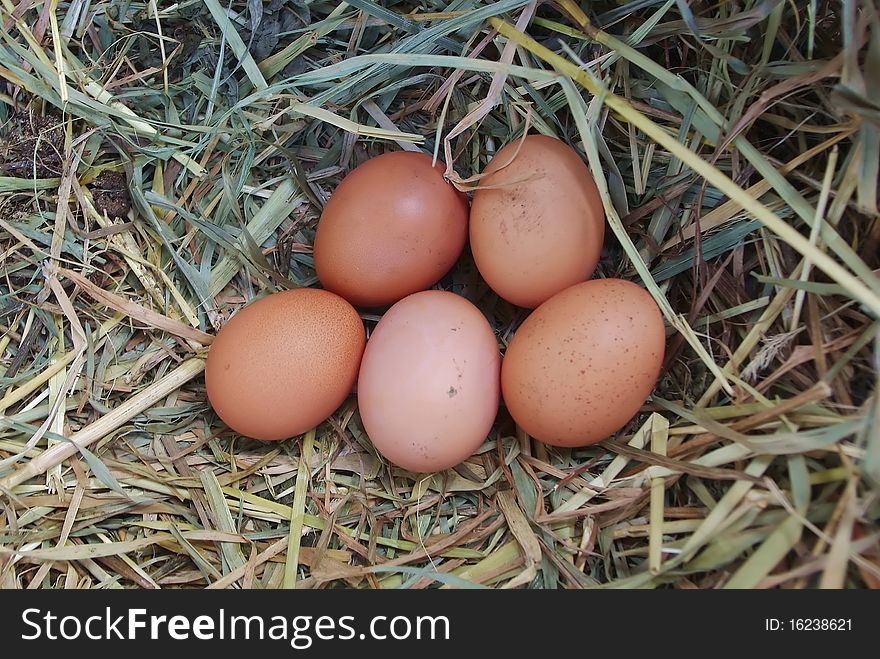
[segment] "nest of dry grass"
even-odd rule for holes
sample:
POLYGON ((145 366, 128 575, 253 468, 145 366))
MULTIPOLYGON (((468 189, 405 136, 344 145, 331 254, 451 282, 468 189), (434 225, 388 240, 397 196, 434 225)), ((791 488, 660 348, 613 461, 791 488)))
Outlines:
MULTIPOLYGON (((592 2, 587 16, 575 2, 273 2, 101 2, 19 3, 1 0, 0 52, 0 588, 307 588, 876 587, 880 582, 880 447, 877 344, 880 313, 878 178, 880 151, 880 17, 871 1, 592 2), (460 177, 478 174, 495 151, 527 127, 565 139, 581 152, 598 178, 611 228, 598 274, 637 280, 655 296, 669 323, 668 359, 656 393, 628 428, 601 445, 571 451, 544 447, 518 431, 504 412, 479 452, 456 470, 425 477, 383 464, 365 436, 352 398, 313 435, 269 446, 234 435, 211 413, 200 376, 211 336, 236 309, 262 292, 317 284, 310 252, 320 208, 341 177, 363 159, 389 149, 417 148, 449 157, 460 177)), ((486 290, 467 255, 439 285, 471 299, 487 314, 503 347, 524 315, 486 290)))

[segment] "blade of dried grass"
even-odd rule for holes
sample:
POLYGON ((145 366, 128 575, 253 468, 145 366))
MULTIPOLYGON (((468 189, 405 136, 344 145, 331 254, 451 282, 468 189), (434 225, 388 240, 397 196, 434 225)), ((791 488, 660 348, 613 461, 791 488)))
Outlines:
MULTIPOLYGON (((827 162, 819 198, 816 209, 816 214, 809 238, 810 243, 817 247, 821 228, 825 220, 825 213, 836 168, 838 153, 836 146, 832 150, 827 162)), ((795 296, 794 306, 789 327, 792 332, 797 328, 805 295, 804 290, 798 290, 795 296)), ((810 277, 813 262, 806 256, 801 267, 800 282, 807 282, 810 277)))
POLYGON ((258 89, 266 89, 268 85, 253 57, 218 0, 203 0, 220 30, 224 40, 229 44, 253 86, 258 89))
MULTIPOLYGON (((71 350, 44 369, 37 375, 15 389, 8 392, 0 401, 0 414, 4 413, 8 408, 29 396, 47 382, 54 375, 74 361, 78 355, 78 351, 71 350)), ((123 316, 116 316, 103 322, 95 334, 95 339, 100 339, 106 336, 109 331, 123 320, 123 316)))
MULTIPOLYGON (((170 533, 160 533, 128 541, 74 545, 44 549, 22 550, 12 550, 0 546, 0 555, 16 555, 33 559, 59 561, 57 560, 74 560, 93 559, 138 551, 150 546, 175 540, 170 533)), ((203 532, 191 532, 182 535, 189 540, 214 540, 228 542, 242 541, 240 536, 231 536, 219 533, 207 534, 203 532)))
MULTIPOLYGON (((661 570, 665 498, 665 480, 661 477, 653 477, 650 482, 650 492, 649 515, 650 524, 649 543, 649 570, 654 574, 658 574, 661 570)), ((667 453, 669 423, 667 419, 660 415, 652 415, 651 450, 660 456, 666 457, 667 453)))
POLYGON ((49 190, 58 189, 60 182, 60 178, 27 178, 8 176, 0 176, 0 193, 4 192, 27 191, 49 190))
MULTIPOLYGON (((294 181, 289 177, 280 182, 271 195, 251 219, 246 226, 248 232, 258 244, 262 244, 305 199, 303 195, 297 195, 297 189, 294 181)), ((226 253, 211 270, 208 286, 208 292, 211 298, 216 297, 236 275, 241 266, 239 259, 234 253, 226 253)))
POLYGON ((171 523, 168 528, 171 534, 201 572, 206 582, 210 584, 219 580, 222 576, 220 571, 190 542, 184 536, 176 524, 171 523))
MULTIPOLYGON (((727 589, 752 589, 757 587, 776 567, 800 540, 803 528, 802 520, 796 516, 789 516, 761 543, 760 547, 751 554, 734 573, 723 587, 727 589)), ((802 456, 794 456, 789 459, 789 471, 795 495, 795 506, 802 515, 807 513, 810 503, 807 465, 802 456)))
MULTIPOLYGON (((620 473, 629 461, 628 457, 621 455, 617 455, 600 475, 589 482, 589 487, 584 488, 572 496, 554 511, 558 513, 563 513, 575 511, 599 493, 602 489, 610 486, 612 482, 620 473)), ((629 446, 639 449, 643 448, 647 442, 655 422, 654 417, 656 413, 651 415, 627 443, 629 446)), ((658 428, 662 424, 663 420, 657 419, 658 428)))
MULTIPOLYGON (((729 523, 736 507, 752 488, 755 484, 750 481, 736 481, 719 501, 700 526, 688 539, 684 544, 680 553, 667 563, 667 569, 672 569, 692 558, 714 535, 718 529, 729 523)), ((773 458, 768 456, 758 456, 751 460, 744 472, 753 477, 761 477, 772 462, 773 458)))
MULTIPOLYGON (((784 176, 790 174, 809 161, 845 139, 849 138, 856 130, 855 124, 850 124, 843 127, 831 137, 819 144, 805 150, 790 160, 778 170, 779 174, 784 176)), ((744 209, 733 200, 729 200, 700 217, 699 230, 705 233, 722 225, 736 217, 744 209)), ((666 251, 679 244, 694 237, 698 228, 698 224, 689 224, 662 245, 662 250, 666 251)), ((755 199, 759 199, 773 187, 765 178, 747 188, 746 192, 755 199)))
POLYGON ((59 443, 46 450, 10 475, 0 480, 0 489, 10 490, 75 455, 80 447, 86 447, 104 437, 133 417, 142 412, 199 374, 204 370, 204 359, 192 358, 179 365, 176 369, 115 408, 110 412, 71 436, 69 442, 59 443))
POLYGON ((305 513, 305 503, 309 485, 310 475, 309 463, 311 456, 315 439, 315 429, 311 429, 302 438, 300 458, 296 478, 294 498, 290 510, 290 525, 283 583, 283 589, 295 589, 297 580, 299 557, 305 513))
MULTIPOLYGON (((268 512, 280 519, 285 520, 291 520, 291 506, 282 504, 262 498, 254 494, 230 487, 224 487, 223 490, 226 495, 232 498, 228 505, 236 505, 239 500, 254 506, 256 509, 268 512)), ((383 537, 377 537, 376 542, 381 545, 404 551, 411 551, 419 545, 414 542, 397 538, 383 537)), ((478 551, 462 547, 456 547, 442 553, 442 556, 450 558, 484 558, 484 554, 478 551)), ((303 525, 313 529, 322 530, 326 529, 326 522, 322 518, 306 513, 303 517, 303 525)), ((365 541, 370 540, 370 535, 344 526, 336 526, 338 531, 352 537, 365 541)))
POLYGON ((843 514, 839 522, 827 555, 827 560, 818 586, 823 589, 840 589, 844 587, 849 562, 852 548, 853 528, 858 515, 856 500, 856 478, 850 477, 842 496, 843 514))
MULTIPOLYGON (((251 567, 256 568, 270 560, 275 556, 283 551, 287 548, 288 537, 284 537, 277 540, 264 550, 254 557, 251 567)), ((227 588, 246 575, 249 565, 244 565, 231 571, 207 586, 208 589, 216 589, 227 588)))
MULTIPOLYGON (((143 285, 157 307, 166 307, 164 292, 153 273, 153 269, 164 282, 166 287, 171 293, 185 317, 193 327, 198 327, 199 321, 195 311, 189 303, 181 294, 168 276, 161 268, 157 268, 141 256, 141 250, 130 230, 110 235, 109 242, 125 259, 134 274, 143 285)), ((98 212, 88 194, 79 194, 78 198, 85 211, 103 228, 114 227, 118 224, 98 212)), ((177 312, 172 308, 171 312, 177 312)))
POLYGON ((420 143, 424 141, 424 136, 413 133, 406 133, 395 130, 390 130, 383 128, 377 128, 358 123, 335 114, 325 109, 308 104, 294 102, 288 107, 289 111, 298 114, 308 116, 335 126, 355 135, 400 142, 420 143))
MULTIPOLYGON (((419 33, 423 28, 402 15, 368 0, 351 0, 353 1, 345 3, 359 9, 370 15, 374 16, 398 28, 410 33, 419 33)), ((458 52, 462 45, 450 38, 446 37, 440 37, 433 42, 452 52, 458 52)))
POLYGON ((522 548, 525 561, 525 570, 504 585, 505 589, 512 589, 531 582, 537 575, 537 568, 541 561, 541 551, 540 544, 525 515, 520 508, 512 491, 498 492, 497 499, 498 505, 508 524, 510 531, 522 548))
MULTIPOLYGON (((453 573, 469 582, 479 584, 488 582, 517 568, 523 563, 524 559, 520 545, 515 539, 495 549, 495 550, 475 564, 455 569, 453 573)), ((442 589, 449 588, 445 584, 442 589)))
MULTIPOLYGON (((431 569, 406 566, 393 566, 378 565, 368 568, 371 573, 394 573, 408 574, 421 579, 428 579, 442 584, 446 587, 470 590, 475 589, 486 589, 487 587, 481 584, 470 581, 452 573, 439 572, 431 569)), ((398 587, 388 583, 388 587, 398 587)))
MULTIPOLYGON (((205 493, 207 503, 219 531, 232 535, 240 534, 238 530, 228 507, 220 485, 214 472, 209 469, 201 469, 198 474, 205 493)), ((228 543, 224 542, 219 545, 227 572, 246 567, 247 561, 237 543, 228 543)))
POLYGON ((68 103, 68 91, 65 62, 62 49, 63 42, 61 37, 57 18, 58 0, 50 0, 49 7, 49 18, 52 37, 55 66, 58 77, 58 86, 62 104, 68 103))
POLYGON ((311 25, 309 31, 298 38, 282 49, 259 62, 258 67, 267 80, 271 80, 289 64, 311 47, 315 46, 318 41, 336 31, 345 18, 342 14, 346 11, 347 3, 339 3, 325 19, 311 25))
POLYGON ((149 326, 172 334, 204 346, 210 345, 213 340, 213 336, 175 320, 101 288, 78 273, 64 268, 59 268, 57 272, 73 282, 85 292, 96 300, 135 320, 139 321, 149 326))

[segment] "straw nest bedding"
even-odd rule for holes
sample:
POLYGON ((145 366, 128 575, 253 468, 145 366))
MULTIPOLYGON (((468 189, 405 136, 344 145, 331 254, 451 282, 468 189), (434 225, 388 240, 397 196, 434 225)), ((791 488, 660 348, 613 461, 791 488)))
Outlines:
MULTIPOLYGON (((872 2, 777 1, 483 2, 150 2, 2 2, 0 62, 0 586, 6 588, 306 588, 875 587, 880 581, 878 534, 880 467, 877 379, 880 114, 880 18, 872 2), (549 449, 520 434, 503 411, 485 445, 460 468, 425 478, 383 464, 363 433, 353 399, 310 436, 273 445, 248 441, 225 428, 208 407, 201 372, 211 338, 234 311, 259 294, 316 283, 310 251, 321 206, 344 174, 372 154, 412 147, 449 157, 462 179, 479 173, 494 152, 526 129, 561 137, 581 152, 599 181, 610 225, 598 276, 625 277, 646 286, 663 309, 668 328, 668 359, 654 395, 628 427, 601 445, 575 450, 549 449)), ((467 255, 439 285, 473 300, 491 320, 502 349, 525 315, 488 291, 467 255)))

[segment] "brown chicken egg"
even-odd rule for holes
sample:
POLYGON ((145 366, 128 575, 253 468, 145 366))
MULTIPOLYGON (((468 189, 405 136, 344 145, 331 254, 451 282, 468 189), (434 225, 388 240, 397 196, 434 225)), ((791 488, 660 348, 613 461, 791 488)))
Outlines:
POLYGON ((451 292, 432 290, 413 294, 396 303, 386 312, 373 331, 367 344, 358 379, 358 406, 364 429, 377 450, 390 462, 414 472, 435 472, 450 468, 470 457, 486 438, 495 419, 500 399, 500 352, 493 330, 481 312, 467 300, 451 292))
POLYGON ((429 288, 448 272, 461 254, 467 239, 468 205, 466 197, 443 178, 445 167, 441 162, 432 167, 432 156, 421 153, 403 151, 386 153, 366 161, 347 175, 334 191, 320 218, 314 243, 314 261, 317 274, 324 287, 344 297, 354 305, 372 307, 391 304, 411 293, 429 288))
POLYGON ((652 296, 637 284, 619 279, 596 279, 575 285, 555 295, 532 312, 517 330, 505 353, 501 376, 503 399, 513 419, 528 434, 546 444, 569 447, 589 445, 607 439, 630 421, 644 403, 656 384, 664 358, 665 334, 662 315, 652 296))
POLYGON ((521 307, 534 308, 561 290, 591 277, 598 262, 604 238, 605 216, 600 195, 591 173, 574 149, 558 139, 541 135, 529 135, 524 140, 517 139, 498 151, 487 167, 472 200, 469 231, 471 247, 476 265, 487 284, 502 298, 521 307))
POLYGON ((207 393, 213 409, 228 426, 240 434, 259 440, 280 440, 296 436, 320 424, 334 412, 351 392, 356 379, 366 340, 364 326, 356 310, 342 298, 325 290, 302 288, 269 295, 250 304, 239 311, 220 329, 210 348, 206 363, 205 378, 207 393))

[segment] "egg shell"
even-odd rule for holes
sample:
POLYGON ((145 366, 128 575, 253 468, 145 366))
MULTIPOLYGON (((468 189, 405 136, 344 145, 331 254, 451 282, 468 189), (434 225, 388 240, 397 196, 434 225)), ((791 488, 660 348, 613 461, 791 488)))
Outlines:
POLYGON ((472 200, 469 231, 471 247, 476 265, 487 284, 502 298, 520 307, 535 308, 556 293, 591 277, 598 263, 604 239, 605 215, 598 189, 588 168, 574 150, 562 141, 544 135, 529 135, 525 139, 512 142, 497 152, 487 167, 472 200))
POLYGON ((468 199, 444 179, 445 166, 439 162, 433 167, 431 155, 403 151, 386 153, 368 160, 349 173, 336 188, 321 215, 314 243, 314 259, 317 275, 325 288, 337 293, 358 306, 373 307, 391 304, 411 293, 429 288, 448 272, 461 254, 467 239, 468 199))
POLYGON ((472 455, 485 439, 495 419, 500 401, 500 351, 493 331, 483 314, 467 300, 451 292, 431 290, 412 294, 392 306, 381 319, 370 336, 361 366, 357 387, 359 411, 365 431, 378 451, 390 462, 413 472, 436 472, 455 466, 472 455))
POLYGON ((302 288, 268 295, 239 310, 220 330, 211 345, 206 362, 205 377, 207 393, 213 409, 228 426, 242 435, 259 440, 280 440, 296 436, 318 425, 329 417, 352 391, 366 342, 365 328, 356 310, 342 298, 325 290, 302 288))
POLYGON ((662 314, 650 294, 635 283, 619 279, 598 279, 577 284, 555 295, 532 312, 516 331, 505 352, 502 370, 503 399, 513 419, 528 434, 546 444, 572 447, 590 445, 610 437, 634 417, 655 386, 662 366, 665 348, 665 334, 662 314))

